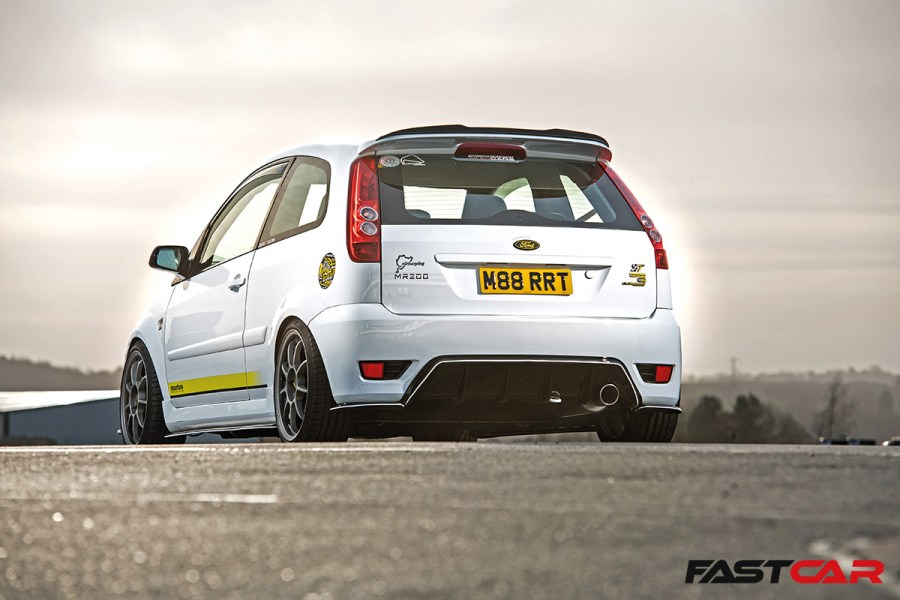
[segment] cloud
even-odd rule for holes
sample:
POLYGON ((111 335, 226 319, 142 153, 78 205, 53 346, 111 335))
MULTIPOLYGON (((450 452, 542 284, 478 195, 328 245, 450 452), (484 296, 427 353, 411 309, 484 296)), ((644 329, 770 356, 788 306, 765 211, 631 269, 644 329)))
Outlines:
MULTIPOLYGON (((362 141, 399 127, 448 122, 584 129, 610 138, 616 166, 661 225, 672 259, 677 301, 685 330, 685 368, 689 371, 720 371, 725 344, 740 345, 744 363, 780 368, 764 340, 787 325, 754 308, 759 288, 793 306, 812 301, 807 314, 831 325, 858 348, 869 317, 847 313, 836 290, 849 285, 848 272, 895 269, 900 186, 898 126, 900 44, 895 32, 900 2, 732 2, 457 2, 447 5, 406 1, 389 3, 211 2, 37 1, 7 3, 0 29, 0 205, 4 280, 20 284, 0 301, 4 321, 0 352, 21 348, 36 356, 106 368, 122 360, 117 336, 126 335, 147 289, 159 278, 145 266, 147 251, 157 243, 192 243, 202 226, 241 178, 272 152, 307 141, 338 138, 362 141), (754 333, 721 339, 734 314, 753 315, 747 323, 754 333), (87 257, 106 278, 102 286, 89 285, 79 268, 87 257), (52 341, 60 327, 74 339, 61 344, 52 341), (102 335, 92 329, 95 318, 104 320, 102 335), (762 283, 769 272, 779 285, 762 283)), ((879 339, 860 365, 876 362, 900 369, 893 347, 879 339)), ((890 314, 894 297, 875 287, 865 302, 870 313, 890 314)), ((805 354, 824 356, 813 332, 803 334, 805 354)))

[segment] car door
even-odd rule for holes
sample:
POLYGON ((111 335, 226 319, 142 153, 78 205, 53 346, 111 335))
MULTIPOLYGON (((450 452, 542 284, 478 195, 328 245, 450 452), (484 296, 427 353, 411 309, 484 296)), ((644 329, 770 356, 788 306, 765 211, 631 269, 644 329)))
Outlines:
POLYGON ((175 285, 165 318, 165 355, 168 390, 175 406, 184 406, 249 400, 248 388, 264 385, 256 373, 247 373, 243 337, 246 298, 251 265, 261 229, 288 165, 286 160, 269 166, 254 173, 240 185, 209 225, 192 261, 190 276, 175 285))

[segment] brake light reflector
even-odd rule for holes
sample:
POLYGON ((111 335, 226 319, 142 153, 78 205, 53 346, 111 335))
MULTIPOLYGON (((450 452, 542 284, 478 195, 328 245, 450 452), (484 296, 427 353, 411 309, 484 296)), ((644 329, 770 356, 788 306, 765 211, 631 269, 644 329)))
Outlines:
POLYGON ((379 262, 381 257, 381 235, 379 189, 375 157, 371 155, 357 158, 351 165, 348 201, 348 235, 347 239, 349 256, 355 262, 379 262))
POLYGON ((673 365, 657 365, 655 373, 655 383, 661 384, 668 383, 671 379, 673 369, 673 365))
POLYGON ((459 144, 455 153, 455 158, 464 158, 478 160, 512 161, 523 160, 526 158, 526 149, 522 146, 513 144, 495 143, 476 143, 467 142, 459 144))
POLYGON ((617 175, 611 167, 607 164, 604 169, 613 183, 625 199, 644 229, 654 247, 655 261, 657 269, 669 269, 666 251, 663 245, 663 239, 660 233, 656 228, 652 220, 626 185, 617 175))
POLYGON ((642 379, 645 383, 662 384, 670 383, 674 369, 674 365, 656 364, 637 364, 637 369, 642 379))
POLYGON ((385 362, 373 362, 361 361, 359 364, 361 373, 363 378, 371 380, 381 380, 385 378, 385 362))

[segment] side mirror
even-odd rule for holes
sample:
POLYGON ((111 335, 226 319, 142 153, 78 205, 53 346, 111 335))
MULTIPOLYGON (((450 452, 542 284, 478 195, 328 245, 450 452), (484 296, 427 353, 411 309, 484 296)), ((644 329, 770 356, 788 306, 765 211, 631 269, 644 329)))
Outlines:
POLYGON ((149 260, 149 266, 153 268, 177 273, 181 274, 187 264, 190 252, 185 246, 157 246, 153 251, 149 260))

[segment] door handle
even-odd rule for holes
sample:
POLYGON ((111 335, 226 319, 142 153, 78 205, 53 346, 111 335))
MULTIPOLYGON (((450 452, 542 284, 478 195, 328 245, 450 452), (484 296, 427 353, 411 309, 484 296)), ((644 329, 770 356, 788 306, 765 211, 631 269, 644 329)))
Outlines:
POLYGON ((239 274, 227 285, 229 289, 234 292, 238 292, 241 287, 246 284, 246 279, 239 274))

